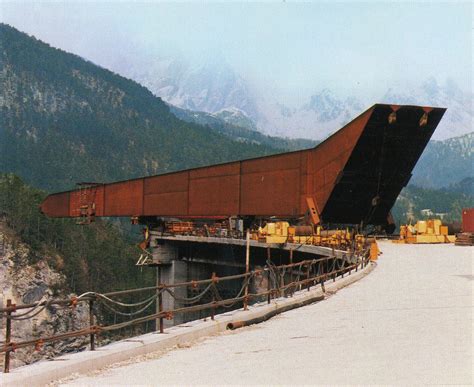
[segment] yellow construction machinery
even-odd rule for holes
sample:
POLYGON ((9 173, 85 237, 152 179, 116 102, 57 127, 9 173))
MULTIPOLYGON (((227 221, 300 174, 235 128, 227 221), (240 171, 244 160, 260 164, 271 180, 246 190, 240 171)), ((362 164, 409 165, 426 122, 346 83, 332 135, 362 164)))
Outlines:
MULTIPOLYGON (((296 226, 291 226, 287 221, 281 221, 277 222, 267 222, 264 227, 259 227, 256 233, 253 234, 253 239, 266 243, 285 243, 308 244, 320 245, 338 248, 345 248, 353 245, 353 241, 352 234, 347 230, 324 230, 319 226, 308 225, 296 226)), ((362 244, 363 242, 363 237, 358 235, 356 242, 362 244)))
POLYGON ((400 239, 392 241, 395 243, 422 243, 426 244, 431 243, 454 243, 455 239, 455 235, 448 235, 448 227, 443 225, 440 219, 430 219, 428 220, 419 221, 414 225, 404 225, 400 226, 400 239))
POLYGON ((351 251, 361 251, 370 244, 370 254, 372 260, 376 260, 380 252, 376 241, 367 238, 360 234, 355 234, 347 229, 339 230, 323 230, 321 226, 310 225, 292 226, 286 221, 280 221, 276 222, 267 222, 264 227, 259 227, 257 231, 252 234, 252 239, 265 243, 279 243, 277 244, 289 243, 324 246, 340 250, 351 251))

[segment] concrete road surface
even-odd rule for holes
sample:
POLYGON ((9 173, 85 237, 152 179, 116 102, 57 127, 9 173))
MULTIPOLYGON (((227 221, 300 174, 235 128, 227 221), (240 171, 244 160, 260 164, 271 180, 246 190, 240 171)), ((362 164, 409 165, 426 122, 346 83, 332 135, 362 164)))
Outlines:
POLYGON ((473 274, 474 248, 449 245, 398 245, 383 241, 381 247, 383 254, 379 259, 377 268, 367 277, 322 302, 282 314, 264 323, 206 339, 189 347, 149 356, 90 375, 68 381, 63 385, 138 385, 190 385, 257 384, 261 385, 328 384, 473 384, 473 274))

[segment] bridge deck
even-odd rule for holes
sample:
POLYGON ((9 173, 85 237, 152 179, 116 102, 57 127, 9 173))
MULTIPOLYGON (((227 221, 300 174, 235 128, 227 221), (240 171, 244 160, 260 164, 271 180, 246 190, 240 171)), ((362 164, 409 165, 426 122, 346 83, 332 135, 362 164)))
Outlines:
POLYGON ((472 248, 447 245, 400 245, 381 243, 383 254, 376 269, 367 277, 325 301, 286 313, 261 324, 211 338, 190 348, 175 350, 165 355, 161 354, 107 371, 100 375, 81 378, 69 383, 82 385, 161 384, 183 385, 198 384, 260 384, 264 385, 285 384, 473 384, 472 367, 473 353, 472 330, 473 295, 472 248))
MULTIPOLYGON (((312 254, 324 256, 341 258, 345 255, 350 255, 346 252, 332 249, 332 248, 320 246, 290 243, 281 244, 273 243, 266 243, 250 240, 250 246, 252 247, 278 249, 291 250, 312 254)), ((181 242, 206 243, 213 244, 225 244, 241 246, 246 246, 246 240, 242 239, 229 238, 207 237, 179 235, 172 236, 160 235, 152 232, 153 237, 158 239, 170 241, 181 242)))

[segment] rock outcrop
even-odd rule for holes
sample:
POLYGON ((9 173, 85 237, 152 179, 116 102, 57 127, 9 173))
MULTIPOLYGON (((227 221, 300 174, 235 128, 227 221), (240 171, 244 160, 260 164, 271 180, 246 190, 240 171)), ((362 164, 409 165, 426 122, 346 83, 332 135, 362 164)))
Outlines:
MULTIPOLYGON (((65 276, 51 267, 50 262, 59 258, 39 255, 18 239, 13 232, 0 222, 0 305, 5 306, 8 299, 11 299, 13 304, 27 304, 54 298, 68 299, 74 295, 65 290, 65 276)), ((76 307, 60 307, 53 305, 46 308, 34 315, 39 309, 32 313, 33 317, 23 320, 12 320, 12 341, 16 342, 34 339, 83 328, 89 324, 89 318, 87 305, 79 303, 76 307)), ((11 356, 11 368, 31 363, 46 358, 51 358, 60 354, 84 349, 87 343, 88 337, 80 337, 75 339, 46 343, 37 351, 33 346, 16 350, 11 356)), ((6 319, 0 319, 0 342, 4 342, 5 338, 6 319)), ((23 314, 26 310, 21 310, 15 314, 23 314)), ((3 356, 1 356, 0 363, 3 363, 3 356)))

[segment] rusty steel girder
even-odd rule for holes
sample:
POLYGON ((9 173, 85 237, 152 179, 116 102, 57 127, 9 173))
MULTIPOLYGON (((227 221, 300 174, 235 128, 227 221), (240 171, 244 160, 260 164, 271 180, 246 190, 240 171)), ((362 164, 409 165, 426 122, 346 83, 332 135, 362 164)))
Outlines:
POLYGON ((366 224, 385 224, 391 208, 400 192, 410 179, 412 170, 445 112, 445 108, 376 104, 367 110, 317 146, 311 149, 197 168, 159 175, 88 187, 50 195, 42 202, 41 209, 49 217, 80 217, 86 210, 99 217, 151 217, 208 218, 235 216, 245 216, 293 218, 304 216, 312 199, 323 223, 366 224))

